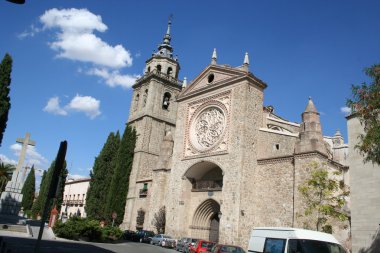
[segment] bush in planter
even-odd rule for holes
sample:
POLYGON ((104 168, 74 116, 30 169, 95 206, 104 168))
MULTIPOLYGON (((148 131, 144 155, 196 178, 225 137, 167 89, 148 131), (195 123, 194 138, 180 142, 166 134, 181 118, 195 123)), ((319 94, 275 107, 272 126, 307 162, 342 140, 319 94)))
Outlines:
POLYGON ((102 229, 102 236, 103 240, 116 240, 120 239, 123 234, 123 231, 119 229, 121 228, 115 227, 107 226, 102 229))

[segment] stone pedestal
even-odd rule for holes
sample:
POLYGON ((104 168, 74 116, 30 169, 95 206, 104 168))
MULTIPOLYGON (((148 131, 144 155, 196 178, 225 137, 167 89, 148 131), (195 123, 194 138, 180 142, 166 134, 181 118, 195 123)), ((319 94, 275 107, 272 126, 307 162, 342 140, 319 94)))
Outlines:
POLYGON ((21 203, 23 195, 22 196, 21 191, 23 186, 23 182, 21 181, 22 173, 19 171, 12 174, 12 180, 7 183, 6 187, 4 192, 2 192, 0 202, 0 213, 5 214, 18 215, 21 209, 21 203))

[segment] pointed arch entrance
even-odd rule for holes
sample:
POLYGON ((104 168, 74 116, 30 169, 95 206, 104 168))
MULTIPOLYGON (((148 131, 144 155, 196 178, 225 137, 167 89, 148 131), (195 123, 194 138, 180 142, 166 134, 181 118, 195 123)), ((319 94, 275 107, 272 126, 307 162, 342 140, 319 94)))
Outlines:
POLYGON ((219 225, 220 207, 219 203, 212 199, 208 199, 199 205, 194 214, 192 224, 190 227, 192 231, 192 237, 197 238, 202 238, 207 239, 211 241, 218 242, 219 238, 219 225))

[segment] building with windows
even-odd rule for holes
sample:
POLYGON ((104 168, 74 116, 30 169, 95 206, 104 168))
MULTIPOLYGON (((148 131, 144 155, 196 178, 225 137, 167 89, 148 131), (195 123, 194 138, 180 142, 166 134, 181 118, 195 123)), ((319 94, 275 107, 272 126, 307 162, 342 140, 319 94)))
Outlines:
MULTIPOLYGON (((296 216, 304 210, 298 187, 310 174, 310 162, 324 163, 329 170, 342 172, 341 179, 348 183, 348 169, 346 162, 348 148, 339 132, 331 137, 323 136, 320 116, 311 98, 305 99, 306 109, 299 109, 302 123, 291 122, 275 114, 273 106, 265 106, 263 102, 264 94, 267 84, 251 72, 247 53, 241 66, 234 67, 217 63, 217 51, 213 52, 210 64, 190 83, 177 79, 180 68, 179 60, 174 56, 171 41, 171 21, 158 49, 146 63, 145 73, 133 86, 133 94, 128 121, 136 130, 138 135, 122 227, 126 229, 140 229, 155 230, 154 217, 163 206, 166 211, 166 233, 176 237, 187 236, 243 246, 247 246, 251 229, 258 226, 295 227, 303 227, 303 222, 296 216)), ((333 230, 344 241, 344 227, 337 224, 333 230)))
POLYGON ((86 198, 89 185, 91 178, 86 178, 84 179, 80 179, 76 180, 70 179, 66 181, 64 191, 63 197, 63 201, 60 213, 60 217, 71 217, 73 216, 86 217, 85 207, 86 203, 86 198))

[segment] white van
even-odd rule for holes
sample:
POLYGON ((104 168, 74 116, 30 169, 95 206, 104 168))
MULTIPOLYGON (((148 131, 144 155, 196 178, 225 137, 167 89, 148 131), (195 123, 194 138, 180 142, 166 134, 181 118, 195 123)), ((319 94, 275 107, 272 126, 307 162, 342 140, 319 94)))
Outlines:
POLYGON ((330 234, 314 231, 302 229, 294 228, 259 227, 253 229, 249 241, 248 252, 259 253, 346 253, 346 252, 337 240, 330 234))

